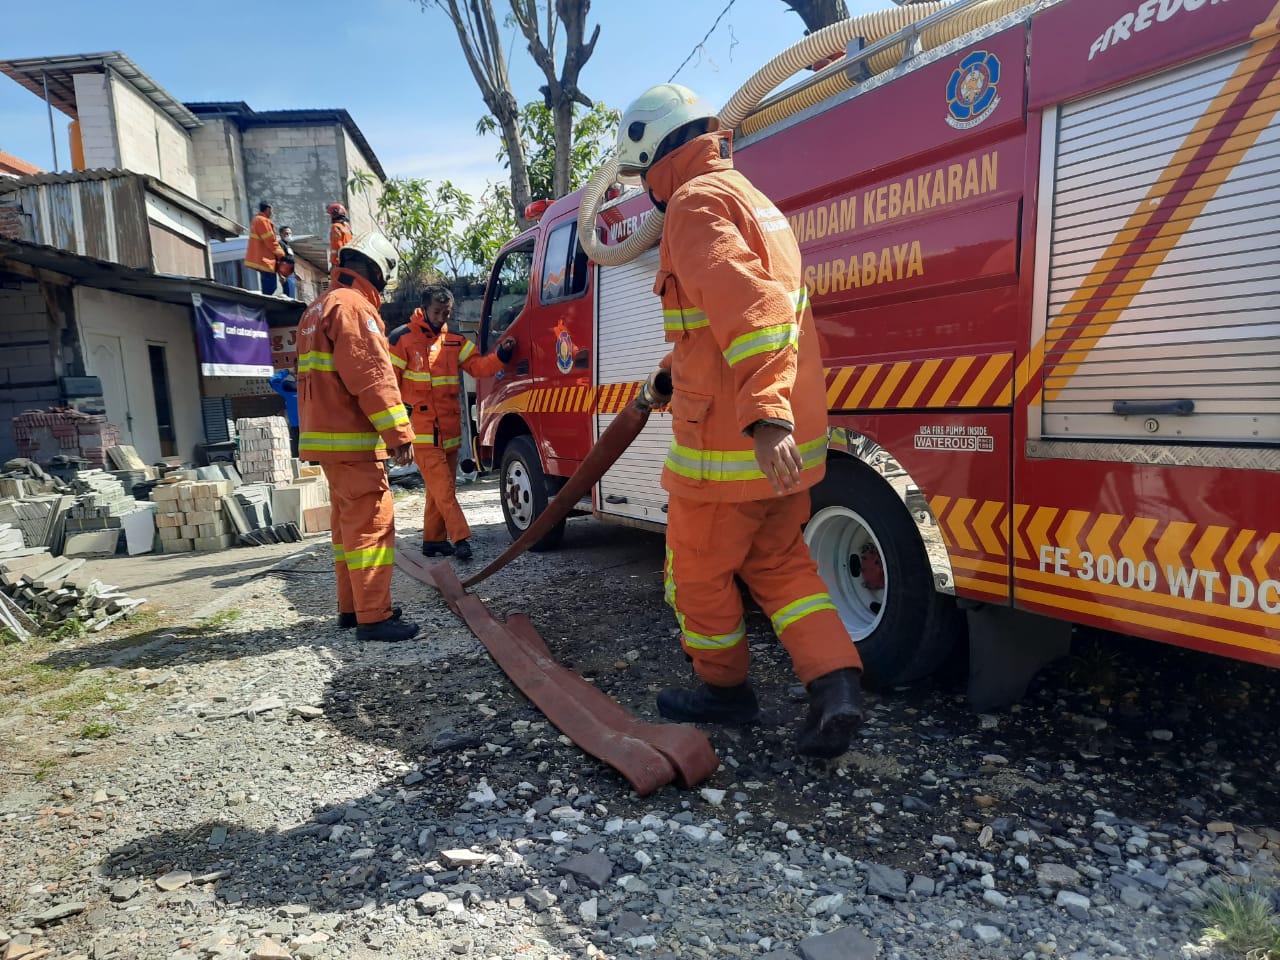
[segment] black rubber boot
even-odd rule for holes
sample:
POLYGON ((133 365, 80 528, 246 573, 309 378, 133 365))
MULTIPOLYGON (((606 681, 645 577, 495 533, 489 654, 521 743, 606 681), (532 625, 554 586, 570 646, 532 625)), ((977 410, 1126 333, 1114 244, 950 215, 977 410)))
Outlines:
POLYGON ((372 641, 395 642, 411 639, 418 634, 420 628, 417 624, 400 619, 393 615, 385 620, 371 624, 359 624, 356 629, 356 639, 362 641, 372 641))
POLYGON ((797 751, 802 755, 826 758, 838 757, 848 750, 852 735, 861 725, 863 718, 862 695, 859 670, 844 668, 824 675, 810 682, 807 687, 810 698, 809 712, 798 733, 796 743, 797 751))
POLYGON ((759 716, 759 705, 753 690, 748 681, 736 686, 722 688, 705 683, 696 689, 674 688, 663 689, 657 696, 656 700, 660 716, 675 722, 693 723, 744 724, 754 722, 759 716))
POLYGON ((422 551, 424 556, 429 557, 439 556, 444 557, 452 556, 455 552, 454 548, 447 540, 437 541, 428 541, 424 540, 422 543, 422 551))
POLYGON ((473 555, 473 551, 468 539, 463 539, 453 543, 453 552, 457 559, 461 561, 468 561, 472 559, 473 555))
MULTIPOLYGON (((355 613, 339 612, 338 617, 338 626, 342 629, 351 629, 358 626, 357 618, 355 613)), ((402 609, 398 606, 393 608, 391 619, 400 619, 402 615, 402 609)))

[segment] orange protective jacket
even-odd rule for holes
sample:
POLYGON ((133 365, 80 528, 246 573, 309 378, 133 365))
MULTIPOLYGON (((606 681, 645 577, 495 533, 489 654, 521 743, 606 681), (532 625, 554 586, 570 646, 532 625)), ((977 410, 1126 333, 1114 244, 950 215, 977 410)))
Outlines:
POLYGON ((331 273, 329 290, 306 309, 299 322, 297 370, 301 459, 320 462, 378 460, 387 458, 387 450, 411 442, 414 435, 400 397, 395 370, 388 353, 383 325, 377 311, 382 299, 372 285, 351 270, 339 269, 331 273))
POLYGON ((265 213, 259 213, 252 220, 244 264, 249 267, 262 272, 275 273, 277 261, 284 256, 284 251, 278 242, 275 229, 271 220, 265 213))
POLYGON ((674 390, 671 406, 673 435, 661 482, 669 492, 701 501, 746 501, 774 497, 772 487, 756 463, 752 439, 743 432, 758 420, 775 420, 790 424, 804 464, 800 481, 801 489, 817 484, 825 472, 827 416, 824 371, 797 244, 785 216, 731 164, 732 133, 726 131, 702 135, 652 166, 645 180, 654 198, 667 204, 655 291, 662 299, 666 340, 675 346, 663 365, 671 365, 674 390))
POLYGON ((329 261, 331 270, 339 267, 339 251, 353 240, 353 233, 349 223, 345 221, 332 221, 330 235, 330 250, 329 261))
POLYGON ((458 449, 461 436, 460 369, 476 378, 492 376, 505 366, 495 354, 481 355, 474 343, 462 335, 450 332, 447 323, 437 335, 427 324, 422 309, 417 308, 407 323, 393 330, 389 336, 391 361, 395 368, 404 403, 410 406, 416 444, 438 446, 447 450, 458 449))

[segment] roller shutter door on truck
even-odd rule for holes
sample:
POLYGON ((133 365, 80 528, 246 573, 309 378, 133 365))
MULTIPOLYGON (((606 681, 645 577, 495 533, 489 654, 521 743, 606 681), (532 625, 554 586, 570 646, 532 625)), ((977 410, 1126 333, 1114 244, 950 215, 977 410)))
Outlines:
MULTIPOLYGON (((664 337, 661 301, 652 291, 658 264, 658 251, 654 247, 627 265, 599 267, 596 340, 597 346, 597 439, 612 422, 622 398, 634 397, 633 385, 643 382, 669 350, 664 337)), ((605 514, 665 524, 666 495, 659 482, 671 436, 670 415, 656 412, 651 415, 643 431, 602 478, 598 490, 598 508, 605 514)))
POLYGON ((1280 436, 1280 91, 1264 96, 1266 63, 1244 46, 1060 107, 1055 127, 1047 125, 1040 220, 1049 212, 1048 249, 1040 245, 1040 308, 1044 328, 1042 433, 1045 437, 1144 440, 1154 443, 1185 441, 1276 443, 1280 436))

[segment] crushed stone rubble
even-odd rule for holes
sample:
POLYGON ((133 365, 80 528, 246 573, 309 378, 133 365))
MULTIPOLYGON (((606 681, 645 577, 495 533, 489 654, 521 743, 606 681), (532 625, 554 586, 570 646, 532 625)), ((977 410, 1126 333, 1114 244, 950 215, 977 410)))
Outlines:
MULTIPOLYGON (((442 604, 397 572, 396 588, 427 640, 403 645, 361 644, 332 622, 333 587, 325 553, 309 546, 274 574, 227 596, 240 615, 214 629, 179 631, 120 668, 130 685, 110 709, 116 734, 86 746, 65 723, 5 717, 0 733, 20 751, 47 748, 55 759, 41 778, 0 773, 0 959, 317 960, 324 958, 760 958, 766 960, 892 958, 1170 958, 1190 955, 1201 934, 1193 909, 1220 878, 1280 880, 1280 837, 1266 784, 1276 764, 1259 729, 1255 769, 1222 759, 1226 741, 1172 701, 1138 717, 1134 695, 1114 701, 1080 692, 1063 672, 1049 691, 1006 714, 972 715, 951 691, 872 697, 868 723, 850 754, 829 763, 798 761, 786 749, 795 685, 778 670, 779 708, 758 729, 714 735, 722 769, 696 790, 667 789, 640 801, 614 773, 577 751, 517 693, 442 604)), ((488 596, 536 591, 540 582, 590 593, 569 545, 543 563, 514 563, 488 596)), ((610 636, 598 678, 629 687, 629 707, 651 717, 652 677, 627 680, 649 660, 633 636, 610 636)), ((1230 664, 1223 678, 1245 679, 1249 702, 1223 707, 1232 723, 1275 715, 1275 682, 1261 669, 1230 664)), ((496 553, 505 541, 492 484, 461 489, 481 546, 496 553)), ((594 615, 586 605, 547 640, 589 643, 594 615)), ((633 578, 639 599, 661 593, 661 575, 633 578)), ((654 546, 614 537, 615 562, 654 546)), ((674 653, 658 668, 679 683, 688 667, 674 653)), ((398 501, 401 524, 412 528, 420 497, 398 501)), ((92 638, 85 640, 86 674, 96 670, 92 638)), ((670 625, 654 616, 653 636, 669 636, 670 625)))

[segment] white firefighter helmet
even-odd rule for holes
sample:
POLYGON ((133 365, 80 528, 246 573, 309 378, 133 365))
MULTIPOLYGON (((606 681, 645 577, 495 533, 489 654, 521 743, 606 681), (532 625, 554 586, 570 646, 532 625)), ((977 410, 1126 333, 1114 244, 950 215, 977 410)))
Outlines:
POLYGON ((632 103, 623 114, 620 123, 617 146, 618 172, 625 176, 635 176, 647 170, 656 160, 660 145, 668 135, 690 123, 701 120, 712 120, 709 130, 718 129, 719 123, 711 104, 688 88, 675 83, 665 83, 650 88, 632 103))
POLYGON ((345 267, 348 255, 359 254, 375 267, 380 274, 384 286, 393 286, 397 277, 400 255, 392 242, 382 232, 372 231, 362 234, 340 249, 339 264, 345 267))

